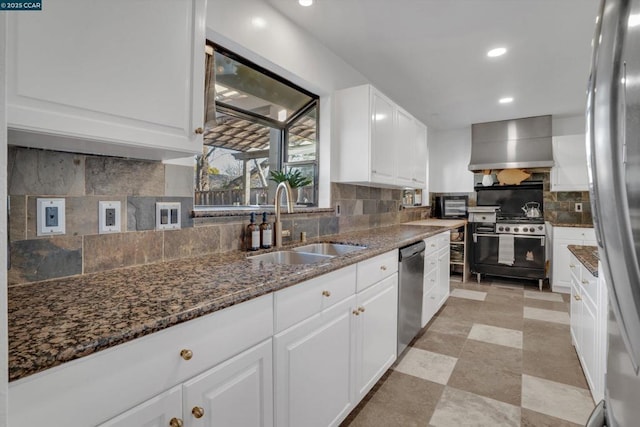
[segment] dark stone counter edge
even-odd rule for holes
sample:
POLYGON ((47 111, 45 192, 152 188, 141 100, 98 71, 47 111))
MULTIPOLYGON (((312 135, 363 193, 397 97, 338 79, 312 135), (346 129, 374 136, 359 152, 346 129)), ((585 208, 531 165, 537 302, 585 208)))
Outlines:
MULTIPOLYGON (((409 238, 394 241, 392 244, 350 253, 335 258, 325 264, 315 265, 294 276, 289 276, 289 280, 285 281, 266 280, 254 287, 246 288, 242 291, 224 295, 206 302, 201 305, 169 317, 157 319, 120 333, 101 337, 90 343, 68 349, 57 354, 55 358, 37 357, 30 366, 9 367, 9 382, 14 381, 79 358, 107 349, 170 327, 232 306, 300 283, 321 275, 334 271, 398 248, 411 244, 449 229, 449 227, 435 226, 413 226, 425 230, 409 238)), ((341 238, 340 235, 332 235, 311 240, 307 243, 320 242, 334 242, 358 244, 364 244, 355 239, 341 238)), ((105 273, 97 273, 92 276, 98 277, 105 273)), ((246 252, 242 252, 240 256, 246 256, 246 252)), ((11 353, 11 342, 8 347, 11 353)), ((141 267, 128 267, 134 269, 141 267)))
POLYGON ((581 263, 594 277, 598 277, 598 250, 596 246, 569 245, 568 248, 570 252, 576 256, 576 257, 581 263))

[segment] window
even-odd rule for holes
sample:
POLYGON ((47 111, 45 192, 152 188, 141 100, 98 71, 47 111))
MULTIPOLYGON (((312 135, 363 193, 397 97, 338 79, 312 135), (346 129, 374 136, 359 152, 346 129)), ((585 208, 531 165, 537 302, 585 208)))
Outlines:
POLYGON ((205 126, 203 154, 196 157, 196 174, 195 205, 220 207, 273 204, 276 183, 269 179, 271 171, 300 171, 301 175, 309 179, 310 183, 297 190, 297 203, 317 207, 318 155, 318 96, 311 93, 217 45, 208 44, 206 84, 207 116, 205 126))

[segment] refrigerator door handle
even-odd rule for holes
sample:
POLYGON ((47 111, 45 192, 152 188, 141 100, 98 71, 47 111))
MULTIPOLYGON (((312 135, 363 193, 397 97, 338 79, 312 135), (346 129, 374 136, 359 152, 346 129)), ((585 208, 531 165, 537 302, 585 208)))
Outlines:
POLYGON ((585 427, 606 427, 606 415, 605 400, 601 400, 592 412, 586 424, 585 423, 585 427))

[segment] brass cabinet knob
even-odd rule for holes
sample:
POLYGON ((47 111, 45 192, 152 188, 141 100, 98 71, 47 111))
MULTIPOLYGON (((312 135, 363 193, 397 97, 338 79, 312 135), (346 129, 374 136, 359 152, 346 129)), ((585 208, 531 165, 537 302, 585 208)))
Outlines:
POLYGON ((193 357, 193 353, 191 350, 187 349, 183 349, 180 351, 180 355, 183 359, 188 361, 189 360, 193 357))
POLYGON ((183 427, 183 423, 182 419, 173 417, 175 418, 173 418, 170 420, 169 425, 171 427, 183 427))
POLYGON ((358 311, 362 313, 363 312, 365 312, 365 308, 361 306, 359 308, 358 306, 358 311))
POLYGON ((582 284, 587 284, 590 282, 587 280, 583 279, 581 280, 582 284))
POLYGON ((576 294, 575 296, 574 294, 574 298, 578 301, 582 300, 581 299, 580 295, 576 294))
POLYGON ((192 408, 192 413, 194 417, 199 419, 200 418, 204 416, 204 410, 202 407, 196 406, 192 408))
POLYGON ((387 269, 386 265, 383 265, 379 268, 383 271, 386 271, 387 269))
POLYGON ((323 290, 322 293, 322 295, 326 297, 330 297, 331 296, 331 292, 327 290, 323 290))
POLYGON ((204 133, 204 129, 201 127, 199 127, 194 130, 195 135, 196 134, 202 134, 204 133))
POLYGON ((361 313, 357 310, 353 310, 353 311, 352 313, 357 316, 361 313))

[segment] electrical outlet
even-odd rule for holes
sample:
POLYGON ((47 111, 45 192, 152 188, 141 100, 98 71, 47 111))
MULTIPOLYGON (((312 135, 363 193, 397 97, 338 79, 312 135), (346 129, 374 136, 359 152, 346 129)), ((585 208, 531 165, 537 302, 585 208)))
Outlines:
POLYGON ((582 203, 575 203, 575 212, 581 212, 583 211, 582 207, 582 203))
POLYGON ((181 229, 181 204, 178 202, 156 202, 156 229, 162 230, 181 229))
POLYGON ((37 198, 37 236, 57 235, 61 235, 65 234, 65 199, 61 198, 37 198))
POLYGON ((121 232, 121 201, 99 201, 99 234, 114 233, 121 232))

